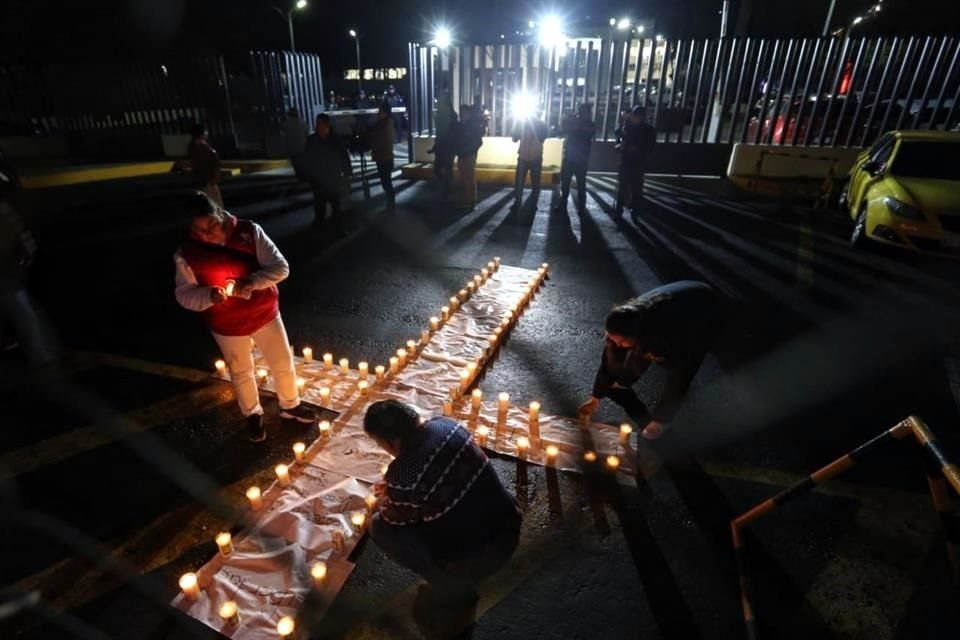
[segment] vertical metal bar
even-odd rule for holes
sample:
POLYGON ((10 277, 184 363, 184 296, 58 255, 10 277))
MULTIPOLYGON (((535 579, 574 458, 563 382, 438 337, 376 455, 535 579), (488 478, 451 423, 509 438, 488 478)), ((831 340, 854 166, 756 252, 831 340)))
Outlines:
MULTIPOLYGON (((740 139, 740 143, 746 143, 749 129, 749 124, 753 107, 755 93, 757 89, 757 84, 760 73, 760 69, 766 56, 767 44, 767 39, 761 39, 757 48, 757 57, 754 65, 747 97, 744 125, 741 130, 740 139)), ((762 110, 761 108, 760 118, 762 118, 762 110)))
POLYGON ((758 126, 754 134, 752 142, 755 144, 761 143, 764 137, 762 132, 768 108, 767 104, 773 83, 772 79, 779 60, 782 47, 782 40, 775 40, 769 67, 767 69, 764 78, 764 89, 761 98, 761 111, 759 117, 758 126))
MULTIPOLYGON (((741 104, 741 99, 744 77, 747 72, 747 64, 754 52, 753 41, 751 38, 745 38, 737 81, 737 85, 731 105, 731 119, 727 143, 732 144, 734 141, 736 126, 739 119, 741 104)), ((746 114, 749 115, 749 107, 746 114)))
MULTIPOLYGON (((785 127, 779 143, 781 146, 787 144, 787 133, 790 129, 791 116, 794 104, 797 100, 797 96, 796 92, 806 57, 806 53, 810 42, 808 39, 802 39, 801 45, 794 68, 793 78, 789 93, 789 98, 786 102, 786 110, 783 116, 785 127)), ((793 144, 792 140, 796 134, 796 130, 799 124, 799 120, 795 120, 792 132, 790 144, 793 144)))
POLYGON ((638 41, 638 46, 634 64, 634 74, 630 102, 631 106, 635 106, 640 103, 638 96, 640 85, 640 81, 643 53, 645 47, 646 39, 640 38, 638 41))
POLYGON ((921 116, 925 112, 927 103, 932 86, 935 79, 938 75, 942 60, 947 48, 949 40, 948 36, 942 36, 941 44, 938 50, 931 69, 930 70, 925 88, 921 98, 920 107, 911 125, 911 129, 916 129, 919 124, 921 116))
POLYGON ((913 95, 921 73, 927 60, 928 53, 931 49, 933 38, 932 36, 927 36, 919 58, 914 66, 915 69, 905 97, 904 106, 898 117, 895 129, 900 129, 903 125, 905 116, 907 115, 912 107, 913 95))
POLYGON ((716 93, 717 89, 716 85, 720 74, 720 67, 724 52, 729 41, 725 38, 717 39, 717 51, 715 57, 709 86, 706 98, 705 108, 704 123, 700 142, 702 144, 707 142, 713 111, 716 106, 716 93))
MULTIPOLYGON (((693 61, 697 48, 696 40, 692 39, 690 41, 688 58, 684 75, 684 83, 680 98, 679 110, 681 115, 681 123, 676 142, 681 144, 683 136, 683 132, 684 120, 683 116, 689 93, 688 92, 693 61)), ((691 116, 691 127, 694 127, 695 117, 695 112, 691 116)))
POLYGON ((558 62, 556 58, 558 50, 554 47, 550 47, 547 52, 547 57, 549 64, 545 74, 546 82, 546 112, 545 123, 549 126, 552 119, 553 111, 553 102, 554 92, 556 85, 556 78, 554 70, 558 62))
MULTIPOLYGON (((792 56, 796 41, 790 38, 782 63, 782 68, 779 82, 777 86, 773 109, 771 116, 771 125, 767 134, 762 136, 765 142, 769 144, 773 144, 773 137, 776 130, 776 126, 777 120, 781 113, 780 107, 783 101, 783 88, 786 81, 787 73, 792 61, 792 56)), ((781 132, 781 143, 784 132, 781 132)))
POLYGON ((809 120, 809 124, 805 128, 803 146, 809 146, 810 135, 816 121, 816 113, 822 101, 823 88, 829 69, 835 47, 836 40, 831 38, 827 53, 823 62, 823 66, 818 80, 817 89, 812 106, 809 120))
MULTIPOLYGON (((853 137, 853 133, 857 126, 863 105, 867 97, 879 53, 883 47, 884 39, 878 38, 874 47, 867 70, 861 92, 862 97, 858 99, 857 104, 844 144, 845 147, 849 147, 853 137)), ((854 84, 851 82, 851 94, 856 96, 854 84)))
POLYGON ((955 113, 960 102, 960 83, 959 81, 953 97, 953 101, 945 119, 944 129, 948 129, 952 121, 955 113))
POLYGON ((915 37, 910 37, 907 43, 902 62, 898 71, 890 97, 889 101, 879 128, 881 134, 886 130, 886 126, 893 108, 896 103, 903 77, 906 72, 907 67, 912 57, 914 46, 917 42, 915 37))
MULTIPOLYGON (((660 61, 657 84, 657 93, 654 105, 654 114, 652 123, 655 129, 659 130, 659 110, 665 94, 664 79, 667 73, 667 63, 671 45, 670 41, 663 41, 663 54, 660 61)), ((654 42, 653 48, 656 52, 656 45, 654 42)))
POLYGON ((884 66, 873 103, 870 108, 870 112, 864 125, 863 132, 859 141, 858 146, 862 147, 866 145, 867 139, 877 110, 884 96, 884 91, 894 60, 898 57, 901 41, 899 37, 894 37, 888 50, 884 66))
POLYGON ((618 93, 617 108, 617 113, 620 114, 623 110, 623 101, 625 93, 629 63, 630 47, 633 39, 628 37, 623 43, 623 49, 621 57, 621 72, 620 89, 618 93))
POLYGON ((692 144, 696 138, 697 120, 697 110, 702 89, 704 72, 709 58, 709 53, 711 40, 705 39, 698 72, 698 76, 692 112, 692 121, 690 133, 687 142, 692 144))
POLYGON ((562 63, 560 67, 559 89, 558 116, 558 123, 562 121, 563 117, 566 91, 566 86, 569 75, 569 70, 571 54, 571 48, 564 44, 564 53, 562 63))
POLYGON ((830 87, 829 98, 820 128, 817 143, 818 147, 824 147, 824 138, 829 120, 836 97, 836 93, 839 87, 839 83, 846 63, 847 54, 850 47, 851 39, 845 38, 841 54, 838 59, 835 71, 833 75, 833 81, 830 87))
MULTIPOLYGON (((806 77, 803 88, 799 97, 799 103, 797 113, 795 117, 796 124, 789 142, 790 145, 796 145, 798 134, 801 128, 809 128, 804 125, 803 115, 810 96, 809 92, 812 80, 820 58, 821 46, 824 40, 823 38, 817 38, 815 42, 813 51, 809 61, 806 77)), ((831 38, 829 46, 833 47, 833 41, 831 38)), ((801 68, 802 66, 798 68, 798 76, 801 68)))
MULTIPOLYGON (((428 45, 421 53, 426 62, 423 66, 423 73, 426 80, 426 101, 424 113, 423 127, 426 131, 428 136, 436 135, 434 108, 436 101, 436 68, 435 61, 440 60, 442 65, 442 52, 428 45), (434 55, 436 50, 438 55, 434 55)), ((451 87, 444 85, 444 90, 452 94, 451 87)), ((446 78, 441 65, 440 72, 442 78, 446 78)), ((459 105, 454 102, 454 106, 459 110, 459 105)), ((452 73, 452 59, 450 67, 452 73)))
MULTIPOLYGON (((614 59, 616 51, 616 41, 611 38, 608 50, 605 99, 605 106, 603 126, 603 132, 604 140, 608 139, 609 112, 613 102, 612 95, 614 75, 614 59)), ((619 112, 614 117, 619 119, 619 112)))
MULTIPOLYGON (((676 93, 677 85, 679 81, 679 75, 677 72, 682 66, 683 55, 684 51, 684 44, 682 40, 678 40, 676 44, 676 51, 675 59, 672 66, 673 72, 670 81, 670 92, 667 105, 669 114, 673 121, 677 120, 676 114, 681 114, 680 119, 682 132, 682 109, 678 109, 675 104, 676 93)), ((664 137, 665 142, 670 142, 670 136, 671 134, 669 126, 664 137)))
MULTIPOLYGON (((867 38, 862 38, 859 46, 851 69, 850 82, 847 88, 847 93, 840 105, 840 109, 831 139, 830 147, 835 149, 841 126, 848 112, 848 104, 851 96, 855 96, 855 87, 859 69, 866 44, 867 38)), ((835 90, 839 92, 839 85, 835 90)))
MULTIPOLYGON (((944 77, 934 108, 928 128, 928 130, 932 129, 936 127, 936 118, 943 103, 943 99, 951 78, 957 67, 958 60, 960 60, 960 38, 956 43, 957 45, 954 51, 953 57, 944 77)), ((960 88, 960 78, 958 78, 958 88, 960 88)))
POLYGON ((591 95, 591 61, 593 54, 594 43, 590 41, 585 51, 584 70, 584 101, 593 105, 594 120, 596 118, 597 110, 596 101, 592 100, 591 95))
POLYGON ((735 37, 731 42, 729 53, 725 66, 726 71, 723 77, 718 107, 719 109, 719 116, 717 136, 714 142, 720 142, 724 137, 722 134, 723 130, 724 120, 726 116, 726 108, 728 92, 732 77, 734 67, 743 46, 743 40, 735 37))
POLYGON ((582 41, 578 40, 574 52, 574 58, 572 80, 572 84, 571 105, 572 111, 576 112, 580 103, 579 96, 580 62, 582 48, 582 41))

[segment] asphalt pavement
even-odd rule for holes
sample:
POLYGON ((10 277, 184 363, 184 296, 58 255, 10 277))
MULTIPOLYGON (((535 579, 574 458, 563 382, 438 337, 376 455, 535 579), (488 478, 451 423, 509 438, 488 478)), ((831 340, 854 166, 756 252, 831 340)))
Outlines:
MULTIPOLYGON (((481 202, 472 212, 454 212, 432 184, 398 181, 397 211, 389 214, 376 185, 367 201, 358 183, 349 200, 350 235, 334 239, 312 229, 311 194, 284 170, 233 178, 222 186, 227 209, 261 223, 291 263, 292 275, 281 287, 281 311, 293 344, 376 364, 421 329, 448 297, 493 255, 522 268, 550 262, 551 279, 478 384, 485 392, 509 391, 518 404, 540 399, 546 411, 572 416, 589 391, 602 348, 604 316, 611 305, 669 280, 708 281, 725 295, 721 337, 702 367, 673 429, 664 440, 639 448, 643 477, 637 489, 496 459, 495 466, 526 510, 521 546, 511 567, 488 582, 474 612, 415 614, 419 580, 364 543, 355 555, 356 569, 314 635, 325 638, 735 638, 744 634, 728 521, 913 413, 921 416, 953 447, 957 438, 958 264, 885 251, 857 252, 846 246, 850 223, 837 211, 739 194, 717 178, 649 177, 643 206, 621 218, 612 215, 614 176, 591 176, 586 211, 551 212, 555 195, 547 189, 514 211, 510 189, 481 188, 481 202)), ((177 211, 186 183, 180 176, 161 176, 32 192, 27 204, 41 248, 29 285, 64 345, 63 371, 39 378, 26 374, 16 352, 0 357, 1 474, 3 478, 3 580, 33 604, 0 622, 0 636, 15 638, 99 637, 182 638, 217 635, 165 605, 176 592, 176 576, 205 562, 216 551, 212 537, 225 523, 199 503, 195 492, 207 485, 223 500, 241 502, 245 488, 287 457, 291 443, 313 433, 281 422, 268 400, 267 444, 246 443, 230 387, 208 377, 218 352, 200 319, 174 302, 172 253, 186 228, 177 211), (118 418, 128 433, 107 429, 118 418)), ((899 442, 858 465, 850 474, 777 511, 751 528, 747 561, 757 583, 757 612, 766 638, 934 638, 960 623, 945 541, 929 496, 919 449, 899 442)), ((664 377, 655 371, 639 387, 652 401, 664 377)), ((606 401, 596 418, 617 424, 622 416, 606 401)))

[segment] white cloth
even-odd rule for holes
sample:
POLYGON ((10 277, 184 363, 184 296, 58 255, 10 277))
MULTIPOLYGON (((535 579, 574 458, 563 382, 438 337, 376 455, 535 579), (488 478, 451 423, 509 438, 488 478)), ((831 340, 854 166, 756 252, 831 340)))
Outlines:
MULTIPOLYGON (((253 223, 255 235, 256 257, 261 268, 249 276, 255 290, 268 288, 286 279, 289 274, 289 265, 277 247, 258 224, 253 223)), ((173 256, 176 267, 175 282, 175 295, 179 304, 188 310, 200 312, 212 307, 211 297, 212 287, 199 285, 194 273, 178 249, 173 256)))
POLYGON ((274 378, 274 383, 280 407, 285 410, 299 406, 300 400, 296 384, 296 370, 282 318, 279 314, 275 319, 249 336, 225 336, 213 333, 214 338, 219 346, 230 374, 238 404, 243 415, 263 414, 255 374, 252 343, 256 345, 262 354, 274 378))

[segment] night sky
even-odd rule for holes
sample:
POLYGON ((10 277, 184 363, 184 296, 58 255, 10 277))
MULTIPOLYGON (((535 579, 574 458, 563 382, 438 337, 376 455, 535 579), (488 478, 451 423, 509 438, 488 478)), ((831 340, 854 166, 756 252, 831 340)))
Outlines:
MULTIPOLYGON (((291 0, 216 0, 79 0, 67 1, 3 0, 0 5, 0 57, 7 61, 48 61, 114 59, 121 57, 156 58, 173 54, 214 53, 242 56, 251 48, 276 49, 287 45, 287 22, 268 6, 287 7, 296 0, 291 0)), ((512 34, 552 6, 567 15, 567 22, 602 27, 611 16, 630 15, 636 18, 654 18, 659 32, 675 37, 715 35, 719 30, 721 0, 647 0, 643 3, 620 0, 570 1, 548 4, 526 0, 439 1, 435 0, 351 0, 343 2, 313 0, 309 8, 295 17, 297 49, 321 53, 328 68, 352 66, 354 47, 346 32, 351 27, 361 31, 364 66, 404 66, 408 39, 428 40, 431 25, 443 21, 453 26, 458 36, 498 42, 500 33, 512 34)), ((732 0, 731 34, 738 23, 737 10, 753 3, 749 35, 815 35, 820 30, 829 0, 732 0)), ((857 28, 863 33, 941 33, 960 30, 960 2, 944 0, 887 0, 880 17, 857 28)), ((837 23, 850 20, 873 4, 865 0, 837 0, 837 23)))

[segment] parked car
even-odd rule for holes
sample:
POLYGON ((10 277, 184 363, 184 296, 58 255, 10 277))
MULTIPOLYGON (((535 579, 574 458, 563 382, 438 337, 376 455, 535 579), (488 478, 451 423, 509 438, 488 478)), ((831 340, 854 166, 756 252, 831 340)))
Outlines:
POLYGON ((850 172, 849 179, 840 196, 840 204, 854 222, 850 240, 853 246, 863 246, 871 240, 921 252, 960 257, 960 133, 936 131, 907 131, 886 132, 870 149, 860 154, 850 172))

